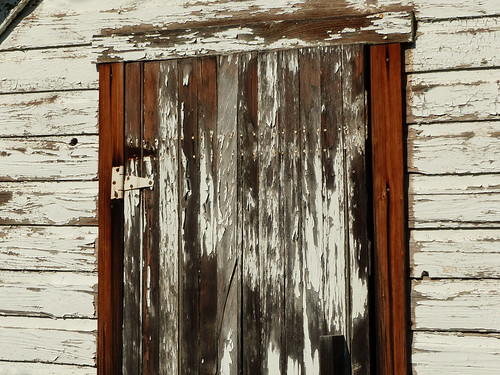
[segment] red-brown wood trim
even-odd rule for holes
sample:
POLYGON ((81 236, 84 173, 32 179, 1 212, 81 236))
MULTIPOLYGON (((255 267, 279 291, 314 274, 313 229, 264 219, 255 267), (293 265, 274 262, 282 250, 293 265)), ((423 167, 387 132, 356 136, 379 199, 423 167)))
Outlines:
POLYGON ((397 44, 370 46, 371 119, 374 214, 375 244, 374 255, 376 334, 377 375, 399 375, 408 374, 406 267, 405 217, 404 192, 403 135, 403 115, 401 45, 397 44))
POLYGON ((97 353, 98 375, 116 375, 121 373, 121 362, 122 336, 121 332, 122 320, 122 300, 123 204, 122 200, 111 200, 110 196, 111 184, 111 171, 113 166, 123 165, 124 145, 124 68, 123 63, 99 65, 99 163, 98 167, 99 185, 98 212, 98 293, 97 314, 98 318, 97 353))

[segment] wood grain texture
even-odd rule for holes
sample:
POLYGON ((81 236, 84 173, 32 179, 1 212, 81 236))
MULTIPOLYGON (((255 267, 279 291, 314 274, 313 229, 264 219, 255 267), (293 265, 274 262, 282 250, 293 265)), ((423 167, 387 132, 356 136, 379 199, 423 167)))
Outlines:
POLYGON ((0 361, 0 373, 8 375, 19 375, 23 374, 38 375, 95 375, 97 371, 95 367, 91 366, 58 365, 41 363, 18 362, 0 361))
POLYGON ((97 324, 96 320, 86 319, 54 319, 26 317, 0 317, 0 361, 18 361, 73 365, 95 366, 96 328, 97 324))
POLYGON ((14 138, 0 139, 0 147, 1 151, 0 166, 2 173, 0 181, 54 180, 88 180, 97 178, 98 136, 72 136, 33 138, 14 138))
POLYGON ((415 332, 413 336, 412 350, 413 354, 412 359, 412 363, 413 373, 419 375, 438 373, 453 375, 472 374, 496 374, 500 365, 500 336, 495 334, 442 333, 427 332, 415 332))
POLYGON ((23 51, 13 51, 5 52, 0 55, 0 87, 0 93, 31 92, 88 89, 98 89, 98 77, 96 66, 91 63, 91 51, 89 46, 52 49, 47 49, 23 51), (39 68, 43 63, 43 69, 39 68))
POLYGON ((500 278, 500 251, 497 246, 500 239, 499 231, 495 229, 487 230, 475 230, 460 229, 456 230, 441 230, 437 231, 419 230, 412 230, 410 236, 410 276, 417 278, 427 275, 432 278, 500 278))
POLYGON ((97 225, 96 210, 96 200, 97 182, 84 181, 80 182, 3 182, 0 194, 0 224, 20 224, 59 225, 97 225))
POLYGON ((500 118, 500 83, 497 78, 500 74, 500 69, 486 70, 454 71, 408 74, 407 79, 406 102, 406 123, 424 123, 433 122, 493 120, 500 118))
POLYGON ((0 315, 25 316, 34 316, 56 318, 95 318, 95 289, 97 285, 97 275, 90 273, 44 272, 30 272, 2 271, 0 275, 0 292, 3 296, 0 302, 0 315))
POLYGON ((500 193, 500 175, 496 174, 460 175, 425 175, 411 174, 409 177, 409 195, 456 195, 479 194, 496 194, 500 193))
POLYGON ((235 182, 238 178, 238 161, 239 157, 237 125, 238 113, 238 76, 239 56, 222 56, 218 58, 217 79, 217 140, 214 155, 218 169, 217 178, 217 197, 215 210, 217 223, 215 238, 215 245, 217 260, 217 325, 218 367, 222 375, 237 373, 241 362, 240 354, 241 342, 240 326, 241 322, 241 313, 239 308, 241 299, 241 248, 239 244, 240 214, 238 206, 238 188, 235 182))
POLYGON ((407 12, 392 12, 388 13, 371 14, 363 17, 349 16, 338 18, 325 18, 288 20, 265 23, 255 23, 187 29, 183 28, 175 30, 147 30, 142 34, 126 33, 119 35, 105 33, 102 37, 93 37, 93 48, 99 62, 163 59, 200 55, 229 54, 253 51, 275 50, 289 48, 316 47, 333 44, 364 43, 368 44, 398 42, 409 42, 413 40, 413 16, 407 12))
MULTIPOLYGON (((124 191, 124 247, 123 266, 124 270, 123 277, 123 350, 122 371, 124 375, 141 373, 142 366, 142 325, 140 324, 142 316, 142 259, 142 249, 143 231, 136 228, 142 228, 141 203, 140 190, 124 191)), ((142 144, 141 128, 142 120, 142 104, 143 65, 139 63, 125 64, 125 97, 124 120, 125 144, 124 149, 125 171, 126 175, 142 176, 141 156, 142 144)))
POLYGON ((86 90, 84 91, 66 91, 43 93, 29 93, 5 95, 0 95, 0 115, 2 119, 0 126, 0 137, 40 136, 55 136, 89 134, 97 134, 97 110, 98 90, 86 90))
POLYGON ((119 373, 121 369, 122 345, 121 341, 122 321, 123 246, 123 203, 116 200, 112 202, 110 198, 111 184, 111 170, 113 166, 124 165, 124 68, 123 64, 100 65, 99 76, 99 157, 98 173, 99 179, 98 221, 99 227, 98 256, 98 318, 97 365, 99 375, 119 373))
POLYGON ((179 304, 179 235, 180 231, 179 222, 179 203, 180 199, 178 182, 179 164, 179 141, 178 108, 178 77, 177 62, 160 62, 159 83, 159 134, 158 159, 160 160, 158 174, 159 204, 159 256, 159 333, 160 337, 159 348, 159 375, 177 374, 178 368, 179 304))
POLYGON ((382 374, 404 374, 408 372, 407 334, 408 324, 406 314, 406 281, 407 275, 404 219, 405 213, 403 178, 403 129, 401 86, 401 46, 395 44, 387 46, 376 46, 370 48, 372 143, 373 193, 375 246, 374 258, 376 319, 377 369, 382 374))
POLYGON ((498 332, 500 328, 500 284, 500 280, 425 280, 413 280, 412 285, 412 329, 419 330, 478 331, 498 332))
POLYGON ((415 47, 405 51, 405 72, 420 72, 424 71, 492 67, 499 67, 500 59, 494 51, 500 49, 500 17, 486 17, 484 18, 445 20, 438 22, 419 22, 416 35, 415 47))
POLYGON ((408 129, 407 147, 408 153, 408 172, 415 172, 425 174, 494 173, 500 171, 500 162, 496 157, 500 152, 500 122, 490 122, 455 123, 432 124, 426 125, 411 125, 408 129))
POLYGON ((39 226, 0 226, 0 270, 9 270, 57 271, 74 272, 92 272, 97 270, 97 261, 95 253, 95 243, 97 239, 97 227, 61 227, 39 226))

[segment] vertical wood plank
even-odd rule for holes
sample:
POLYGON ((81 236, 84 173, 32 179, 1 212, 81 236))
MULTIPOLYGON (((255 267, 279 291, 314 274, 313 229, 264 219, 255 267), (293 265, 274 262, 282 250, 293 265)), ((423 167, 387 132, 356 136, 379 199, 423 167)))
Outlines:
POLYGON ((201 58, 201 77, 198 96, 198 131, 200 166, 199 232, 201 244, 200 251, 200 273, 199 277, 200 287, 200 300, 199 313, 200 329, 199 333, 200 349, 198 360, 200 364, 200 374, 215 374, 217 370, 216 324, 217 318, 217 260, 216 249, 214 245, 216 226, 215 208, 217 203, 217 192, 216 188, 217 172, 215 153, 215 142, 217 138, 217 61, 215 57, 201 58))
POLYGON ((322 181, 323 203, 324 249, 325 256, 323 266, 324 292, 323 296, 324 306, 324 317, 326 328, 322 335, 343 335, 347 337, 347 282, 346 258, 345 201, 345 185, 344 142, 342 136, 342 105, 343 101, 342 88, 342 50, 340 46, 322 48, 321 53, 321 129, 322 181))
POLYGON ((160 62, 159 91, 159 143, 158 150, 159 172, 159 256, 159 375, 178 375, 178 366, 179 292, 178 275, 179 259, 179 223, 178 219, 179 211, 178 165, 179 155, 178 106, 178 79, 177 60, 160 62))
POLYGON ((375 255, 374 259, 375 281, 377 360, 378 374, 408 374, 408 360, 406 282, 407 277, 404 222, 403 155, 403 131, 401 73, 401 48, 399 44, 370 46, 371 112, 372 153, 375 242, 375 255))
POLYGON ((278 62, 278 71, 280 82, 280 89, 283 95, 279 108, 280 146, 281 163, 280 168, 281 208, 281 226, 282 246, 284 253, 284 323, 284 348, 286 356, 284 365, 285 373, 292 375, 298 375, 304 373, 304 323, 303 308, 304 288, 303 281, 302 220, 301 214, 302 206, 301 162, 300 154, 301 146, 301 139, 299 107, 299 59, 297 50, 281 51, 278 62))
MULTIPOLYGON (((158 226, 159 218, 159 189, 145 189, 143 193, 143 254, 142 301, 143 311, 142 315, 143 337, 143 374, 158 374, 159 359, 158 355, 159 339, 158 335, 159 293, 159 230, 158 226)), ((158 102, 159 62, 149 62, 144 64, 143 131, 142 159, 143 177, 153 178, 155 187, 159 185, 158 160, 158 102)))
POLYGON ((348 319, 350 328, 348 343, 350 349, 352 374, 370 374, 370 366, 369 309, 368 302, 369 254, 367 231, 367 196, 365 156, 366 130, 365 80, 364 71, 363 46, 358 45, 342 46, 343 69, 342 74, 343 87, 342 94, 344 99, 343 106, 344 137, 346 183, 347 221, 346 225, 348 232, 349 292, 349 315, 348 319))
POLYGON ((284 255, 279 228, 280 216, 280 191, 279 168, 280 164, 279 143, 279 136, 278 111, 280 104, 282 91, 278 81, 278 53, 274 52, 260 54, 258 58, 258 153, 257 158, 258 162, 259 198, 259 235, 258 239, 260 259, 260 294, 262 330, 260 334, 261 355, 262 361, 260 374, 280 374, 283 369, 282 363, 285 355, 282 341, 284 264, 283 259, 284 255))
POLYGON ((199 358, 199 332, 200 326, 199 315, 200 309, 198 273, 200 269, 200 258, 201 250, 198 218, 200 205, 200 176, 198 126, 198 92, 200 83, 201 69, 200 61, 196 59, 179 61, 178 77, 179 93, 179 122, 182 145, 182 149, 179 172, 180 184, 179 190, 180 208, 180 227, 181 231, 179 267, 180 285, 180 307, 179 315, 181 320, 179 330, 179 371, 183 374, 198 374, 200 369, 199 358))
MULTIPOLYGON (((124 191, 124 253, 123 262, 124 272, 123 295, 123 355, 122 370, 125 375, 132 375, 140 373, 142 368, 142 329, 141 324, 142 318, 142 266, 142 235, 141 214, 140 195, 139 190, 124 191)), ((142 117, 142 63, 127 63, 125 68, 125 175, 141 176, 140 162, 142 139, 141 129, 142 117)))
POLYGON ((257 99, 258 81, 258 67, 256 54, 245 54, 240 56, 239 64, 238 117, 238 125, 240 156, 240 167, 239 172, 241 209, 242 219, 241 226, 243 243, 242 258, 242 337, 244 341, 244 347, 242 355, 242 374, 259 374, 263 361, 260 345, 260 335, 262 327, 261 317, 260 280, 259 274, 260 266, 260 259, 258 238, 259 188, 257 155, 259 150, 257 136, 259 130, 257 121, 258 111, 257 99))
POLYGON ((99 165, 98 169, 99 181, 99 192, 98 213, 99 219, 98 260, 98 272, 99 276, 98 291, 98 339, 97 360, 98 374, 121 374, 121 364, 122 294, 123 218, 123 206, 121 202, 111 201, 110 197, 111 185, 111 169, 113 165, 123 165, 123 108, 124 96, 123 81, 124 69, 122 63, 109 65, 100 65, 99 70, 99 81, 100 85, 99 98, 99 165))
POLYGON ((318 49, 304 49, 299 51, 300 93, 300 125, 302 133, 302 145, 301 149, 303 162, 301 175, 303 196, 302 207, 303 236, 302 241, 302 249, 304 256, 303 271, 305 291, 303 298, 304 330, 305 345, 304 350, 304 358, 305 368, 313 373, 319 373, 320 332, 324 332, 326 328, 322 318, 324 306, 322 301, 323 291, 323 284, 322 280, 323 268, 323 201, 321 188, 322 178, 321 153, 320 155, 321 141, 319 130, 321 126, 321 112, 320 57, 318 49))
POLYGON ((217 141, 215 154, 217 169, 217 189, 216 212, 217 223, 215 244, 217 260, 217 323, 218 367, 223 375, 237 374, 240 368, 239 355, 240 350, 239 341, 239 330, 240 324, 239 315, 240 275, 241 271, 240 248, 238 244, 239 213, 238 206, 238 147, 237 124, 238 86, 238 56, 220 56, 218 61, 217 82, 217 110, 217 141))

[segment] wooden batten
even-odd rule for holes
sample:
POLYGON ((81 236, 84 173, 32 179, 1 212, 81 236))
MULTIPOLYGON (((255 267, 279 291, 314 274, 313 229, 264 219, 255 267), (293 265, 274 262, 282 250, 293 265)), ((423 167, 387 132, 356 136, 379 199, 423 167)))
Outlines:
POLYGON ((194 25, 189 28, 163 29, 152 28, 136 32, 130 31, 106 32, 93 38, 94 59, 99 63, 123 61, 133 61, 170 59, 197 56, 228 54, 255 51, 264 51, 295 48, 327 46, 334 44, 376 44, 414 41, 414 21, 412 12, 386 12, 364 15, 308 19, 291 19, 279 21, 258 22, 234 24, 227 22, 223 25, 198 27, 194 25))
POLYGON ((98 219, 99 225, 98 254, 99 261, 98 266, 98 343, 97 360, 98 374, 121 374, 121 360, 122 302, 122 275, 123 227, 123 202, 116 200, 112 202, 110 198, 112 166, 123 165, 124 145, 124 107, 124 69, 123 64, 110 64, 99 66, 99 163, 98 167, 99 185, 98 219))
POLYGON ((374 266, 375 282, 377 373, 399 375, 408 374, 408 350, 407 339, 408 329, 407 318, 406 255, 405 226, 403 150, 403 119, 402 110, 403 106, 401 80, 402 73, 401 60, 401 47, 398 43, 384 46, 373 46, 370 51, 371 87, 371 118, 373 185, 375 246, 374 266))

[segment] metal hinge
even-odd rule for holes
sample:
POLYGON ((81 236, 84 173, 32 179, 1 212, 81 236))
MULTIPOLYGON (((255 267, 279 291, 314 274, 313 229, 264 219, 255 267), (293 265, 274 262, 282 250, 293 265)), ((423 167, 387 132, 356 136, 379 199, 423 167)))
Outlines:
POLYGON ((123 199, 123 192, 125 191, 141 189, 148 188, 152 188, 154 184, 154 180, 150 178, 146 178, 129 175, 125 176, 125 170, 124 166, 114 166, 112 170, 111 197, 111 199, 123 199))

